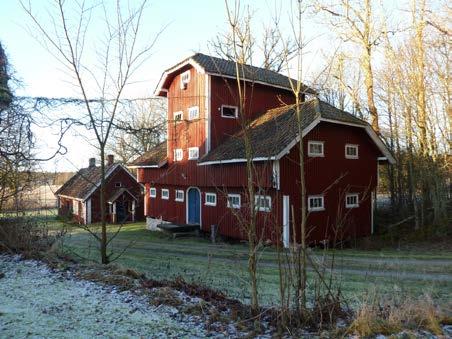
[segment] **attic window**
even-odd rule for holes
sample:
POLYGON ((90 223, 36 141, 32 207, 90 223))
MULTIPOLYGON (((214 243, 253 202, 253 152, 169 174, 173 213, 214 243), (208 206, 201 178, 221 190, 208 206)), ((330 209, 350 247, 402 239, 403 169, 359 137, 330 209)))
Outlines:
POLYGON ((183 112, 181 111, 176 111, 178 112, 174 112, 173 115, 174 121, 177 122, 182 121, 183 117, 183 112))
POLYGON ((115 185, 115 187, 122 187, 122 186, 121 182, 116 182, 115 185))
POLYGON ((174 152, 174 161, 181 161, 183 158, 183 150, 181 149, 175 149, 174 152))
POLYGON ((188 109, 189 120, 198 119, 199 117, 199 107, 197 106, 193 106, 188 109))
POLYGON ((188 84, 190 81, 190 70, 188 70, 181 74, 180 79, 180 85, 181 89, 186 89, 188 84))
POLYGON ((191 160, 193 160, 198 159, 199 155, 199 148, 197 147, 191 147, 187 150, 189 151, 189 155, 188 159, 191 160))
POLYGON ((359 157, 358 149, 358 145, 348 144, 346 144, 345 147, 345 158, 350 159, 358 159, 359 157))
POLYGON ((308 144, 308 156, 311 157, 324 157, 324 143, 319 141, 309 141, 308 144))
POLYGON ((221 116, 225 118, 237 118, 238 116, 238 110, 237 106, 222 105, 221 108, 221 116))

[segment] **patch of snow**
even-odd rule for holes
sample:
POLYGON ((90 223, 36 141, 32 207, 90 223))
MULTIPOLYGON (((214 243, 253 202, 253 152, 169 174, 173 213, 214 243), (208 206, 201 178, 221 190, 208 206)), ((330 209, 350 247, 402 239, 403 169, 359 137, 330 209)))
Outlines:
POLYGON ((179 337, 202 337, 208 334, 201 323, 196 323, 196 318, 186 319, 175 317, 178 310, 170 307, 155 307, 149 304, 147 297, 133 294, 128 291, 121 291, 92 282, 71 278, 61 273, 50 270, 45 264, 31 260, 21 260, 19 256, 14 257, 2 255, 0 259, 0 272, 4 273, 4 277, 0 279, 0 337, 97 337, 151 337, 156 338, 179 337))

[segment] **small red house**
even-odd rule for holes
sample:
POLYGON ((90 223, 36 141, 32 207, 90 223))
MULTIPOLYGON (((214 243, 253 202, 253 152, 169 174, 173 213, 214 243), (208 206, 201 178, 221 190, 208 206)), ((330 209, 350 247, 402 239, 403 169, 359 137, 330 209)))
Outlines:
MULTIPOLYGON (((168 98, 167 141, 135 160, 130 166, 137 168, 137 180, 145 185, 144 212, 150 225, 165 221, 178 224, 195 224, 207 232, 216 224, 220 235, 246 240, 240 221, 250 203, 248 199, 245 146, 238 107, 238 92, 235 63, 198 53, 164 72, 156 90, 156 95, 168 98)), ((394 161, 388 149, 367 123, 316 98, 314 91, 304 86, 301 106, 307 195, 309 241, 313 243, 335 238, 367 236, 373 232, 373 205, 377 183, 378 161, 394 161)), ((245 118, 249 124, 248 134, 253 155, 255 182, 255 202, 258 228, 263 240, 281 241, 286 245, 300 238, 293 225, 299 225, 301 212, 299 145, 299 135, 293 95, 288 77, 278 73, 246 65, 241 71, 245 96, 245 118)))
MULTIPOLYGON (((55 192, 57 199, 59 215, 73 219, 82 224, 89 224, 101 221, 100 194, 101 168, 95 164, 95 158, 90 158, 88 167, 81 169, 65 183, 55 192)), ((107 221, 111 223, 117 223, 132 222, 141 218, 143 212, 142 205, 142 187, 136 180, 135 176, 125 167, 121 164, 115 163, 113 155, 109 155, 105 170, 106 190, 106 205, 107 221)))

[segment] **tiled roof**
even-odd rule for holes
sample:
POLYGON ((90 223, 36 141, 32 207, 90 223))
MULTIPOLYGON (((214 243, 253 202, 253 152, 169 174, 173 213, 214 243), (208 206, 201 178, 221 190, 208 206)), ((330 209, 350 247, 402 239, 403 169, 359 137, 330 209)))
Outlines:
MULTIPOLYGON (((293 105, 270 110, 252 122, 248 131, 254 158, 269 158, 277 155, 287 147, 298 136, 298 127, 295 106, 293 105)), ((318 118, 321 118, 367 126, 367 123, 349 114, 316 98, 302 103, 302 124, 303 130, 318 118)), ((223 161, 246 158, 243 131, 242 131, 229 138, 201 159, 199 163, 203 163, 215 161, 223 161)))
MULTIPOLYGON (((160 87, 164 82, 166 75, 170 74, 179 69, 183 65, 191 60, 195 62, 208 73, 211 74, 220 76, 236 78, 236 63, 231 60, 227 60, 212 56, 206 55, 201 53, 197 53, 182 61, 176 65, 165 71, 155 93, 159 93, 160 87)), ((245 80, 249 81, 262 83, 291 90, 290 78, 277 72, 245 64, 240 69, 240 77, 245 80)), ((315 90, 307 86, 302 85, 301 92, 312 94, 318 94, 315 90)), ((291 79, 295 83, 296 79, 291 79)))
MULTIPOLYGON (((291 90, 290 78, 280 73, 262 68, 249 65, 243 65, 243 67, 239 67, 240 77, 250 81, 256 81, 285 88, 291 90)), ((236 78, 236 63, 233 61, 207 55, 201 53, 197 53, 191 57, 191 58, 207 71, 207 73, 215 74, 233 77, 236 78)), ((303 86, 302 91, 312 94, 317 94, 314 90, 306 86, 303 86)), ((295 84, 297 80, 292 79, 293 83, 295 84)))
MULTIPOLYGON (((55 192, 55 195, 62 195, 74 198, 83 199, 88 198, 88 194, 92 191, 95 186, 98 185, 101 179, 101 168, 95 166, 81 169, 64 184, 55 192)), ((105 167, 106 174, 114 170, 114 167, 119 166, 119 164, 115 164, 105 167)))
POLYGON ((167 143, 168 142, 164 141, 150 150, 150 151, 146 152, 127 165, 131 167, 154 166, 159 167, 166 162, 167 154, 167 143))

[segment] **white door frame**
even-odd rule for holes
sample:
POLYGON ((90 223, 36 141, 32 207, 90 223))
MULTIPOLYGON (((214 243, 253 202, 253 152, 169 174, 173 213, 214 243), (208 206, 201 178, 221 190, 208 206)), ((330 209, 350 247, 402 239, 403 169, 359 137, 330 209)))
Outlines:
POLYGON ((189 224, 188 218, 189 214, 189 195, 188 193, 190 189, 194 189, 198 190, 199 194, 200 203, 199 206, 200 211, 199 212, 199 226, 201 230, 202 228, 202 197, 201 190, 197 187, 193 186, 189 186, 191 187, 188 187, 185 193, 186 205, 186 224, 189 224))
POLYGON ((85 223, 87 224, 91 224, 92 222, 92 205, 91 198, 90 198, 85 201, 86 214, 86 218, 85 223))
POLYGON ((288 248, 290 244, 290 199, 289 195, 283 195, 283 244, 285 248, 288 248))

